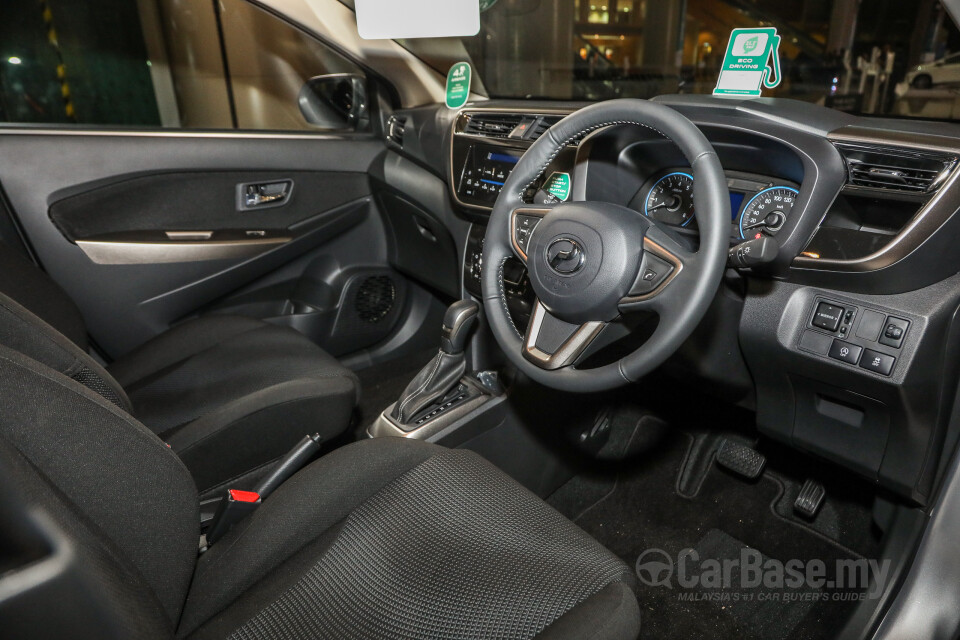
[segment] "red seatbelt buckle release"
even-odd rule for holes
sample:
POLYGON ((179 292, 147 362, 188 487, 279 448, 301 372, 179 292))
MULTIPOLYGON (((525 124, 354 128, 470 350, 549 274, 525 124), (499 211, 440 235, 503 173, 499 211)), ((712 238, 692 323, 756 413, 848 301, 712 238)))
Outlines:
POLYGON ((221 501, 213 518, 206 534, 206 541, 208 545, 213 543, 228 532, 234 525, 258 508, 261 503, 261 498, 258 492, 229 489, 221 501))

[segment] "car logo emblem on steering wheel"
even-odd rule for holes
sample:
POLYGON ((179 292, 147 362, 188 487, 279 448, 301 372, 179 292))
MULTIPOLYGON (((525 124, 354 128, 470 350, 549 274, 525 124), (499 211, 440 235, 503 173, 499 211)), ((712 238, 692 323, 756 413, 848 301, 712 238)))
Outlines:
POLYGON ((551 242, 546 251, 546 256, 547 262, 551 269, 557 273, 563 275, 571 275, 580 270, 583 266, 585 258, 584 252, 580 244, 574 240, 569 238, 561 237, 551 242))

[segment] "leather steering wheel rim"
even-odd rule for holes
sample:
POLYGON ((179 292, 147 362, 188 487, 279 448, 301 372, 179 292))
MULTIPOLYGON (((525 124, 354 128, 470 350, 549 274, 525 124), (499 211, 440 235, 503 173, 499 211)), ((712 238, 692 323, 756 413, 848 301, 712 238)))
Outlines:
POLYGON ((730 204, 726 178, 714 149, 694 123, 667 106, 643 100, 623 99, 597 103, 575 112, 548 130, 527 150, 504 185, 492 211, 484 241, 484 256, 481 280, 485 313, 495 338, 513 364, 537 382, 562 391, 587 392, 607 390, 635 382, 659 366, 683 344, 704 317, 716 293, 724 271, 729 244, 730 204), (693 196, 700 234, 699 251, 688 251, 667 228, 637 212, 605 203, 564 203, 550 210, 539 210, 523 201, 524 194, 568 144, 597 129, 619 124, 645 127, 675 143, 690 164, 694 181, 693 196), (577 369, 575 358, 585 351, 580 343, 589 343, 611 319, 610 299, 624 293, 616 304, 619 311, 650 310, 661 316, 654 334, 641 347, 616 362, 592 369, 577 369), (504 264, 512 256, 527 264, 538 300, 531 326, 524 335, 514 324, 509 313, 503 276, 504 264), (648 296, 631 296, 622 283, 639 276, 640 267, 651 252, 675 267, 669 278, 648 296), (589 267, 571 277, 547 264, 550 255, 579 244, 589 245, 605 264, 593 266, 590 251, 577 255, 589 267), (568 282, 580 289, 585 298, 604 297, 604 307, 578 312, 554 294, 568 282), (516 244, 514 217, 529 213, 542 217, 530 236, 529 257, 516 244), (573 335, 550 355, 539 350, 540 333, 550 321, 553 331, 570 330, 573 335), (623 268, 623 274, 610 274, 607 261, 623 268), (562 310, 563 317, 554 317, 553 309, 562 310), (550 309, 547 300, 556 301, 550 309))

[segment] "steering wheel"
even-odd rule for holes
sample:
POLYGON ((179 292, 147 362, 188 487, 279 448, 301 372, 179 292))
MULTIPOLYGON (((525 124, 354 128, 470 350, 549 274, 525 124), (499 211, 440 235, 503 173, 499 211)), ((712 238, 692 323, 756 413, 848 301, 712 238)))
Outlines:
POLYGON ((660 365, 681 346, 701 321, 716 294, 725 267, 729 240, 730 204, 726 178, 714 149, 696 126, 675 110, 655 102, 620 99, 596 104, 573 113, 546 132, 525 153, 506 182, 493 209, 485 236, 482 287, 485 312, 495 337, 511 361, 531 378, 549 387, 572 392, 604 391, 636 381, 660 365), (526 205, 523 196, 567 145, 588 133, 609 125, 631 124, 649 128, 676 144, 689 162, 694 180, 694 200, 700 235, 699 251, 691 251, 661 224, 625 206, 600 202, 568 202, 551 205, 526 205), (616 362, 590 369, 577 368, 612 321, 631 311, 654 311, 660 317, 655 330, 642 346, 616 362), (503 273, 506 260, 515 256, 526 265, 536 299, 528 328, 523 332, 513 323, 507 304, 503 273))

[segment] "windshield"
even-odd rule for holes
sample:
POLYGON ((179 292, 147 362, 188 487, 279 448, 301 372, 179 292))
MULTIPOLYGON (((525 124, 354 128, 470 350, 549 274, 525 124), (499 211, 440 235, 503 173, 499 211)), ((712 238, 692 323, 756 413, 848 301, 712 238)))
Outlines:
POLYGON ((482 0, 481 31, 477 36, 453 40, 408 40, 400 43, 443 74, 466 55, 480 80, 479 89, 493 98, 595 100, 623 97, 646 98, 665 93, 711 93, 715 87, 732 28, 775 27, 781 38, 780 57, 783 80, 777 88, 764 91, 764 95, 799 99, 855 113, 954 120, 960 118, 960 59, 952 54, 960 49, 960 32, 939 2, 932 0, 622 0, 482 0))

